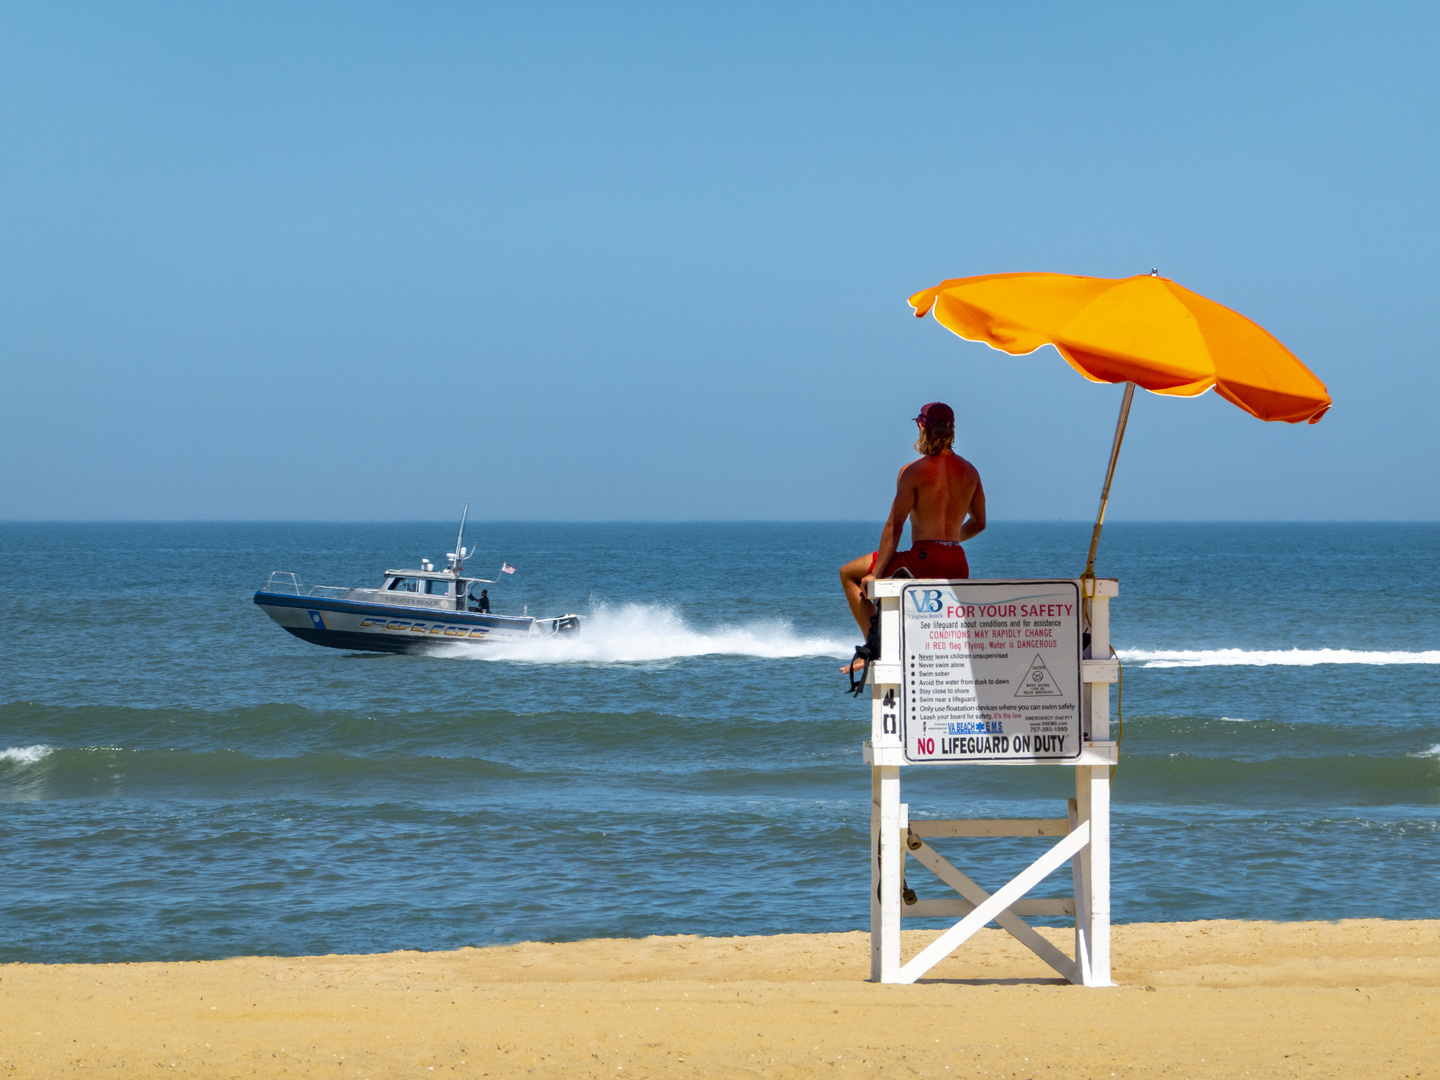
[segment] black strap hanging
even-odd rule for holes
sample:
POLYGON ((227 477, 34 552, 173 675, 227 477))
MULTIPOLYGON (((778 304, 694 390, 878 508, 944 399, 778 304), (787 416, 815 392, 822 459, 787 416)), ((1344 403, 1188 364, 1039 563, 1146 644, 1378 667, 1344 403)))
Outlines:
POLYGON ((848 672, 850 684, 848 691, 851 695, 858 697, 865 687, 873 663, 879 660, 881 653, 880 616, 878 611, 872 617, 865 643, 856 647, 855 654, 848 672), (856 663, 863 660, 865 664, 860 668, 857 679, 856 663))

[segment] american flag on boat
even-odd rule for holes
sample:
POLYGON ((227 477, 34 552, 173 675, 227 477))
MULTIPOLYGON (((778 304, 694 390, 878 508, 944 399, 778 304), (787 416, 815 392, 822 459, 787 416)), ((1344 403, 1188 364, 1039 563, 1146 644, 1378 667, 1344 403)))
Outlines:
POLYGON ((516 572, 516 568, 507 562, 502 563, 501 572, 508 574, 513 574, 516 572))

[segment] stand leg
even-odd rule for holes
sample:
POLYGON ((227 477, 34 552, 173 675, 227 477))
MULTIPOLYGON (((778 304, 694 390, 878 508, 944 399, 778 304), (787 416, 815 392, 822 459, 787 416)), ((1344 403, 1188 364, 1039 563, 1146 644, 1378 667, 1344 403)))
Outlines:
MULTIPOLYGON (((1077 913, 1075 935, 1075 953, 1077 961, 1084 957, 1082 976, 1087 986, 1093 979, 1092 923, 1091 918, 1093 869, 1092 858, 1094 837, 1092 828, 1091 843, 1081 850, 1074 861, 1077 892, 1077 913)), ((1078 767, 1074 770, 1076 783, 1075 814, 1077 823, 1091 821, 1091 790, 1088 767, 1078 767)))
POLYGON ((881 906, 879 897, 881 885, 879 838, 881 834, 881 768, 872 766, 872 798, 870 832, 870 886, 871 982, 880 982, 882 970, 881 951, 881 906))
MULTIPOLYGON (((1085 860, 1088 856, 1088 846, 1071 859, 1073 893, 1076 906, 1076 918, 1074 948, 1076 973, 1070 980, 1087 986, 1092 978, 1087 936, 1089 891, 1085 871, 1085 860)), ((1068 825, 1073 833, 1080 821, 1079 802, 1078 797, 1069 801, 1068 825)), ((1077 794, 1080 785, 1077 780, 1077 794)))
POLYGON ((878 844, 880 981, 888 984, 899 981, 900 958, 901 890, 903 863, 900 834, 901 822, 899 766, 881 766, 873 769, 878 778, 879 796, 879 830, 878 844))
MULTIPOLYGON (((1092 986, 1110 986, 1110 787, 1108 766, 1076 768, 1078 817, 1091 823, 1091 841, 1083 853, 1081 866, 1084 892, 1083 942, 1077 918, 1077 952, 1083 943, 1089 961, 1085 984, 1092 986)), ((1105 658, 1111 655, 1108 597, 1096 595, 1088 602, 1094 658, 1105 658)), ((1091 738, 1096 741, 1108 741, 1110 736, 1109 683, 1088 684, 1091 738)), ((1123 432, 1124 413, 1116 436, 1123 432)))
POLYGON ((1091 980, 1088 985, 1111 986, 1110 943, 1110 785, 1108 767, 1100 766, 1076 771, 1089 774, 1079 778, 1089 789, 1089 813, 1091 824, 1091 839, 1088 847, 1087 902, 1088 939, 1090 947, 1091 980))
POLYGON ((1076 810, 1078 821, 1090 821, 1090 842, 1079 856, 1079 877, 1077 895, 1076 955, 1086 957, 1085 986, 1110 986, 1110 924, 1109 771, 1107 766, 1076 768, 1076 810))

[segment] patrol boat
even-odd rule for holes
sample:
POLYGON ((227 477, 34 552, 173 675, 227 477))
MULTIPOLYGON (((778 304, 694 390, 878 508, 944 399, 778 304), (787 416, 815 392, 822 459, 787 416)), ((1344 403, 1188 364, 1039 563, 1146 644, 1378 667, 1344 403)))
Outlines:
MULTIPOLYGON (((454 551, 447 554, 448 566, 436 571, 429 560, 421 559, 421 569, 386 569, 383 584, 379 588, 304 587, 295 572, 272 571, 264 588, 254 594, 254 603, 289 633, 313 644, 355 651, 399 653, 420 651, 445 645, 568 635, 579 632, 581 618, 575 614, 551 618, 492 614, 483 610, 470 591, 473 584, 493 584, 495 580, 464 576, 464 561, 470 553, 462 545, 467 504, 454 551)), ((513 572, 505 563, 501 570, 513 572)))

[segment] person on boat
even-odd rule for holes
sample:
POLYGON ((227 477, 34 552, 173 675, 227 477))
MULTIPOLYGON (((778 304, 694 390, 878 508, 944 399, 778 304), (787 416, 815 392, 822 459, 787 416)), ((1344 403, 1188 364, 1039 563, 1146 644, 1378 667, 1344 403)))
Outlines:
POLYGON ((471 610, 480 613, 490 613, 490 602, 488 596, 488 590, 482 589, 478 598, 472 595, 471 598, 475 605, 471 610))
POLYGON ((844 671, 854 674, 878 653, 878 623, 875 604, 866 597, 868 582, 874 578, 903 577, 946 579, 969 578, 969 566, 962 544, 986 528, 985 500, 981 479, 975 466, 954 452, 954 412, 946 403, 934 402, 925 405, 915 419, 920 434, 914 448, 923 456, 902 468, 897 478, 897 491, 876 552, 851 560, 840 569, 841 582, 850 610, 867 641, 844 671), (911 526, 912 548, 903 552, 897 550, 907 519, 911 526))

